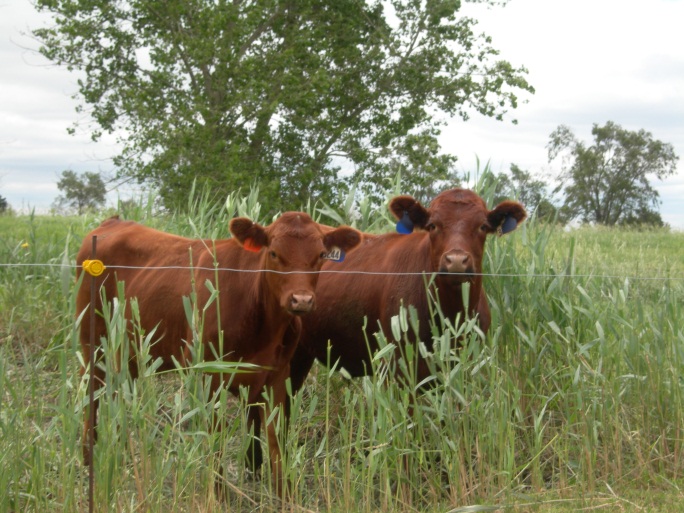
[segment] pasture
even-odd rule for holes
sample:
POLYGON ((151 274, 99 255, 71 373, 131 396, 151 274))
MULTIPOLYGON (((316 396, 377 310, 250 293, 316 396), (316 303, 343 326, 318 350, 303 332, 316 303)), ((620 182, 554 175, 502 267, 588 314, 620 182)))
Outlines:
MULTIPOLYGON (((382 348, 374 360, 375 376, 352 380, 318 365, 293 403, 290 429, 281 429, 285 472, 292 484, 292 500, 282 504, 272 491, 268 465, 261 476, 252 476, 242 463, 250 435, 246 430, 244 399, 231 399, 225 390, 211 397, 204 375, 195 368, 159 373, 149 357, 149 334, 137 333, 143 363, 138 381, 130 382, 125 369, 108 368, 109 383, 103 389, 99 438, 95 453, 95 510, 119 512, 302 511, 360 512, 431 511, 679 511, 684 497, 684 234, 653 230, 623 230, 587 227, 568 231, 530 219, 506 238, 489 237, 485 259, 485 283, 492 312, 492 329, 484 338, 468 319, 456 329, 454 319, 441 319, 431 327, 437 350, 428 358, 436 377, 429 391, 416 395, 417 383, 411 381, 411 357, 423 351, 419 345, 397 360, 393 343, 414 328, 410 309, 401 311, 391 333, 377 335, 382 348), (211 455, 221 451, 228 496, 218 497, 213 484, 220 465, 211 455), (210 430, 212 410, 228 419, 221 433, 210 430), (409 384, 400 386, 393 377, 398 365, 409 384), (453 349, 456 338, 464 339, 463 349, 453 349)), ((75 324, 75 255, 82 239, 103 217, 0 216, 0 511, 87 511, 88 472, 81 462, 81 421, 87 389, 79 374, 79 347, 75 324)), ((189 215, 155 215, 151 206, 123 213, 127 218, 186 237, 224 238, 232 212, 261 220, 256 196, 214 203, 204 199, 191 200, 189 215)), ((384 210, 361 204, 357 228, 379 232, 394 229, 384 210)), ((108 311, 111 352, 124 343, 121 305, 108 311)), ((327 208, 308 208, 313 217, 324 223, 349 220, 327 208)))

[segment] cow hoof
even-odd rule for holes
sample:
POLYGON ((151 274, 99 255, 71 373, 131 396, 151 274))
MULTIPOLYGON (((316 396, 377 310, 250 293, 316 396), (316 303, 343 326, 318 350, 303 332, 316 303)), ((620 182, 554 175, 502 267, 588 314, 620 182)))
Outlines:
POLYGON ((254 440, 250 445, 246 454, 245 459, 246 465, 249 470, 255 475, 259 474, 263 464, 263 455, 261 446, 258 440, 254 440))

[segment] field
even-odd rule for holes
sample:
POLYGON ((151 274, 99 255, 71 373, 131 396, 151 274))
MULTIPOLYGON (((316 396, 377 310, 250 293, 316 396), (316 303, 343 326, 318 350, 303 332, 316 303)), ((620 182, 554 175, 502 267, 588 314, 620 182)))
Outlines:
MULTIPOLYGON (((398 316, 395 332, 380 338, 387 344, 376 358, 375 377, 353 380, 319 365, 295 400, 290 428, 282 431, 286 472, 294 486, 291 502, 281 503, 271 492, 268 468, 260 478, 246 471, 242 460, 250 435, 245 429, 243 400, 207 397, 204 376, 193 369, 157 375, 150 361, 135 383, 113 368, 104 395, 100 435, 95 454, 95 511, 133 512, 290 511, 375 512, 416 511, 471 512, 482 511, 680 511, 684 493, 684 234, 653 230, 621 230, 590 227, 567 230, 530 220, 509 236, 488 240, 485 269, 494 327, 484 338, 469 320, 456 329, 452 319, 441 319, 433 328, 436 350, 429 360, 437 377, 433 389, 415 398, 416 383, 400 387, 392 377, 394 367, 407 364, 393 357, 393 340, 412 330, 410 311, 398 316), (212 455, 221 449, 228 495, 220 498, 213 487, 219 464, 212 455), (220 435, 208 429, 212 407, 229 420, 220 435), (462 351, 452 349, 458 336, 466 340, 462 351)), ((80 377, 74 301, 74 259, 82 238, 103 216, 64 217, 20 216, 0 219, 0 512, 88 511, 88 473, 81 463, 81 420, 87 389, 80 377)), ((259 218, 256 197, 230 197, 228 203, 191 202, 188 215, 155 215, 151 207, 125 212, 125 216, 168 231, 194 237, 227 237, 227 223, 234 210, 259 218)), ((361 204, 358 227, 376 231, 391 230, 386 214, 361 204)), ((116 309, 111 312, 111 346, 123 342, 122 320, 116 309)), ((345 215, 309 208, 323 223, 344 220, 345 215)))

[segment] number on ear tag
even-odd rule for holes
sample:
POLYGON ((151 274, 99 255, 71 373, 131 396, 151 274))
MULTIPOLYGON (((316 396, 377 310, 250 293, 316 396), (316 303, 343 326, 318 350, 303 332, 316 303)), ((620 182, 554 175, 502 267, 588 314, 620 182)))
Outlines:
POLYGON ((403 214, 401 221, 400 219, 396 224, 396 231, 401 234, 409 234, 413 232, 414 225, 407 212, 405 210, 403 214))
POLYGON ((327 252, 323 258, 336 262, 342 262, 345 257, 345 252, 341 249, 337 247, 333 247, 327 252))
POLYGON ((517 220, 511 215, 507 215, 502 224, 500 228, 501 234, 505 234, 510 232, 516 229, 517 225, 517 220))

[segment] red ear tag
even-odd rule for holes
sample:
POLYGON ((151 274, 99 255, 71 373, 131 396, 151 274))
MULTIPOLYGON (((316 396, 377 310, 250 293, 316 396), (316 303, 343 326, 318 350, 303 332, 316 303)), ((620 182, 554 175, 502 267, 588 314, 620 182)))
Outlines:
POLYGON ((248 251, 252 252, 257 253, 260 251, 263 246, 259 245, 251 238, 246 238, 243 244, 243 248, 248 251))

